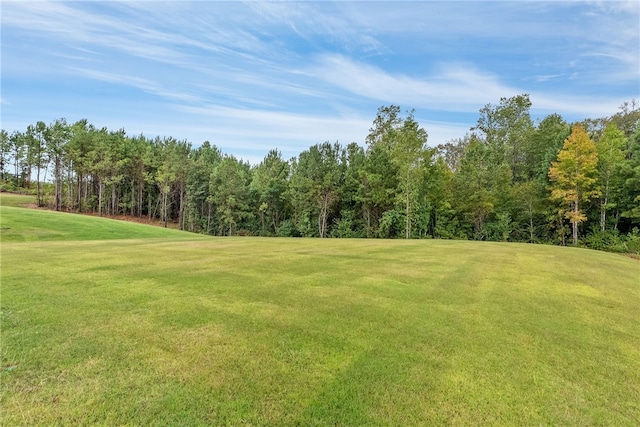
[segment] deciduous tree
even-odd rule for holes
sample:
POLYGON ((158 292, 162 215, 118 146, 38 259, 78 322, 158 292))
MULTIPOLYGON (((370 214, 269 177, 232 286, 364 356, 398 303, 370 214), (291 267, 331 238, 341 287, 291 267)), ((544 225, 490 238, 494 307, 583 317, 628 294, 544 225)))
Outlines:
POLYGON ((529 110, 532 105, 528 93, 508 98, 501 98, 498 106, 487 105, 480 110, 480 117, 474 129, 480 139, 486 143, 489 149, 488 154, 491 158, 491 162, 498 164, 506 163, 511 169, 511 177, 516 181, 524 179, 527 174, 527 166, 526 161, 528 145, 534 129, 529 110))
POLYGON ((573 244, 578 245, 578 225, 588 218, 581 209, 581 204, 599 195, 599 191, 596 187, 598 176, 597 164, 598 160, 597 147, 581 125, 575 125, 570 136, 564 142, 563 147, 559 153, 556 161, 552 163, 549 173, 552 185, 551 199, 560 202, 562 206, 561 210, 572 225, 573 244))
POLYGON ((638 129, 632 138, 629 144, 628 157, 627 161, 623 164, 624 189, 628 201, 626 205, 626 209, 623 211, 622 216, 631 220, 632 224, 640 223, 640 129, 638 129))
POLYGON ((407 239, 412 236, 412 225, 414 221, 415 207, 418 203, 418 192, 424 176, 424 171, 430 162, 433 151, 427 148, 427 132, 421 128, 415 119, 412 111, 403 121, 402 126, 390 131, 388 135, 390 142, 392 162, 396 165, 398 172, 398 179, 401 184, 399 189, 398 200, 404 208, 404 234, 407 239))
POLYGON ((602 137, 596 145, 598 156, 598 170, 601 189, 600 212, 600 227, 601 231, 605 231, 606 225, 606 217, 607 211, 617 206, 617 193, 616 188, 621 188, 621 185, 616 185, 614 189, 612 184, 616 183, 620 184, 622 165, 625 159, 625 151, 627 143, 627 139, 614 123, 610 123, 605 129, 602 137))

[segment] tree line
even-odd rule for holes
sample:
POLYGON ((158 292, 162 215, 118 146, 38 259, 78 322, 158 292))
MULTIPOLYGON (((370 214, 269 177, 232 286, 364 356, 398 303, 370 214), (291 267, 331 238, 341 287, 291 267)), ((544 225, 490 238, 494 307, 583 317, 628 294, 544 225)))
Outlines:
POLYGON ((419 125, 412 111, 404 112, 396 105, 380 107, 363 144, 318 143, 287 161, 277 149, 270 150, 262 162, 254 166, 222 151, 207 141, 194 148, 190 142, 169 137, 128 136, 124 130, 97 129, 85 119, 72 124, 61 118, 47 125, 42 120, 21 131, 0 131, 0 173, 3 189, 32 191, 39 206, 47 205, 56 210, 139 217, 175 224, 182 230, 213 235, 252 235, 269 236, 468 239, 580 245, 616 251, 640 252, 640 109, 635 100, 622 105, 614 115, 570 124, 556 113, 535 121, 531 117, 529 96, 525 94, 501 99, 498 105, 488 104, 480 110, 477 123, 466 135, 435 147, 427 145, 428 132, 419 125))

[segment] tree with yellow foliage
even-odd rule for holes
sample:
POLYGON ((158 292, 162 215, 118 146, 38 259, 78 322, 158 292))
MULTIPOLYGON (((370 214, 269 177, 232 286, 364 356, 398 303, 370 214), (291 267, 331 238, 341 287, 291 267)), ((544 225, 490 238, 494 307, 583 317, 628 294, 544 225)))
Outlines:
POLYGON ((587 219, 586 215, 579 209, 581 204, 599 195, 601 191, 597 188, 598 172, 597 166, 598 160, 597 148, 595 144, 581 125, 575 125, 569 137, 565 139, 563 147, 557 157, 557 161, 553 162, 549 172, 549 177, 553 184, 551 191, 551 200, 562 202, 564 215, 572 224, 574 246, 578 244, 578 225, 587 219))

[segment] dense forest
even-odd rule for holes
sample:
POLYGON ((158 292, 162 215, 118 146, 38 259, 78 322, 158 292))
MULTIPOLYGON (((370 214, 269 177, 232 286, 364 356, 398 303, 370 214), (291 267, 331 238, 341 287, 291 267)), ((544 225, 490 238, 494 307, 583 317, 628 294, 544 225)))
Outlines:
POLYGON ((252 165, 222 151, 207 141, 194 148, 190 142, 169 137, 128 136, 124 130, 97 129, 85 119, 72 124, 61 118, 51 123, 37 122, 23 131, 1 132, 0 151, 2 190, 27 191, 37 196, 38 204, 57 210, 94 213, 107 216, 124 215, 157 219, 192 232, 219 235, 248 235, 271 236, 470 239, 580 245, 597 249, 640 253, 640 109, 635 100, 625 104, 610 117, 587 119, 578 123, 567 123, 558 113, 533 121, 528 94, 501 99, 498 105, 488 104, 480 110, 477 123, 466 135, 436 147, 428 146, 428 134, 412 114, 395 105, 380 107, 363 144, 318 143, 290 159, 284 159, 278 149, 271 150, 260 164, 252 165))

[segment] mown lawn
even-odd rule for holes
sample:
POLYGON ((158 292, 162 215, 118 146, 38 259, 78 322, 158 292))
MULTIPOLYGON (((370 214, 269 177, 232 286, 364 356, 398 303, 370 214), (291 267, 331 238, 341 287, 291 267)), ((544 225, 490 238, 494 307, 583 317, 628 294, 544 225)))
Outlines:
POLYGON ((155 226, 139 224, 104 218, 98 221, 94 217, 78 214, 35 209, 25 209, 24 206, 35 206, 36 200, 35 196, 26 196, 3 193, 0 197, 0 228, 2 242, 41 241, 110 240, 114 239, 149 238, 158 238, 193 239, 196 235, 171 229, 165 229, 155 226))
POLYGON ((1 425, 581 425, 640 425, 640 262, 622 256, 589 250, 529 245, 427 240, 417 241, 310 239, 211 238, 96 218, 3 206, 1 260, 1 425))

